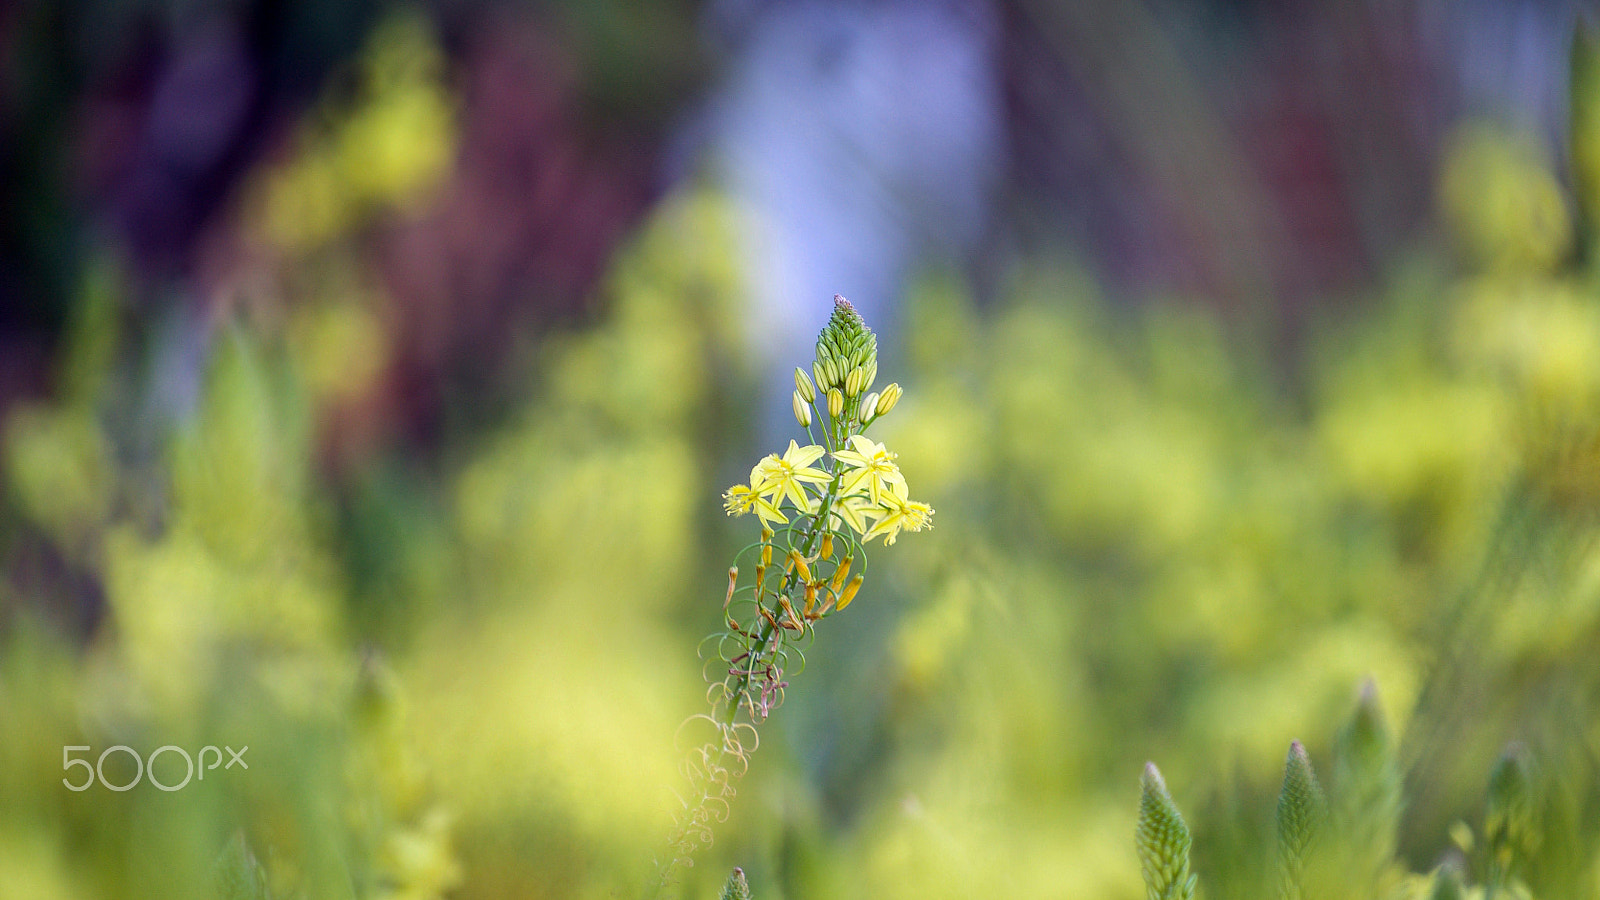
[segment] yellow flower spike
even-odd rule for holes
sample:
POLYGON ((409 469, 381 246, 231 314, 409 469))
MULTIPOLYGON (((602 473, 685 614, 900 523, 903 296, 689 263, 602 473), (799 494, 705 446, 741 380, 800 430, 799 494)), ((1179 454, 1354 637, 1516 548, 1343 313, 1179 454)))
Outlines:
POLYGON ((796 366, 794 379, 796 390, 807 404, 814 402, 815 398, 815 390, 811 380, 802 368, 796 366))
POLYGON ((797 390, 793 395, 793 411, 796 419, 801 428, 809 428, 811 421, 811 411, 810 407, 803 397, 801 392, 797 390))
POLYGON ((819 559, 827 559, 832 557, 833 545, 833 533, 829 531, 823 534, 819 551, 819 559))
POLYGON ((828 393, 828 406, 830 417, 835 420, 840 419, 843 411, 844 397, 842 393, 836 388, 831 388, 828 393))
POLYGON ((887 414, 896 405, 903 393, 903 389, 896 383, 890 383, 883 391, 876 404, 876 415, 880 417, 887 414))
POLYGON ((830 581, 829 587, 831 592, 837 594, 844 583, 853 561, 853 554, 847 554, 842 562, 836 569, 830 581))
POLYGON ((865 372, 862 366, 857 366, 850 371, 846 377, 844 390, 847 396, 852 398, 858 396, 865 387, 865 372))
POLYGON ((738 571, 738 566, 733 566, 729 568, 728 579, 728 586, 723 609, 726 611, 731 603, 736 587, 738 571))
POLYGON ((838 610, 842 611, 852 602, 860 588, 864 579, 863 575, 858 574, 852 578, 840 596, 836 606, 838 610))
POLYGON ((797 551, 791 550, 788 556, 788 562, 786 565, 786 574, 790 569, 794 569, 798 571, 803 581, 810 581, 811 577, 809 567, 806 561, 797 551))

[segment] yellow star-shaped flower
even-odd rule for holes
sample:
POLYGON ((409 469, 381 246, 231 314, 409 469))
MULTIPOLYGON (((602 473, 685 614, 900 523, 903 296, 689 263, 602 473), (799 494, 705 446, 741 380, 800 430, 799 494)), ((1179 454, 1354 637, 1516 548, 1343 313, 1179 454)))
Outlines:
POLYGON ((753 511, 764 521, 774 521, 787 524, 787 519, 779 509, 769 500, 762 496, 749 486, 740 484, 732 486, 724 495, 724 507, 729 516, 741 516, 753 511))
MULTIPOLYGON (((858 496, 850 496, 836 499, 830 508, 828 528, 835 531, 846 524, 859 535, 865 533, 869 527, 866 516, 872 514, 874 507, 865 498, 858 496)), ((812 514, 819 512, 822 498, 818 498, 811 503, 807 511, 812 514)))
POLYGON ((906 482, 894 462, 896 455, 886 449, 882 443, 874 442, 862 435, 852 435, 849 440, 854 449, 834 451, 833 457, 848 468, 841 485, 841 493, 847 496, 858 492, 864 484, 873 504, 882 504, 884 495, 897 487, 903 495, 906 489, 906 482))
POLYGON ((862 537, 863 544, 880 535, 884 536, 886 546, 895 543, 898 533, 902 530, 917 532, 930 527, 934 511, 929 504, 908 500, 902 487, 898 487, 884 494, 884 503, 880 506, 876 521, 862 537))
POLYGON ((767 456, 751 470, 751 488, 762 496, 769 498, 775 503, 781 503, 783 497, 788 497, 798 510, 806 510, 812 508, 802 483, 825 484, 831 480, 830 474, 811 465, 825 454, 824 448, 817 445, 799 446, 793 439, 781 458, 775 454, 767 456))

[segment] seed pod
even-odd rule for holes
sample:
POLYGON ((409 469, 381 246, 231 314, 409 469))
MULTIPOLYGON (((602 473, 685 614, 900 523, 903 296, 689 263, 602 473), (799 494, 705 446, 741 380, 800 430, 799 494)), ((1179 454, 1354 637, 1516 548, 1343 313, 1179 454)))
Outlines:
POLYGON ((738 573, 738 567, 734 566, 729 568, 728 577, 728 585, 724 605, 725 612, 730 604, 735 591, 738 573))
POLYGON ((903 389, 896 383, 892 383, 883 390, 877 404, 876 415, 880 417, 887 414, 898 402, 903 393, 903 389))
POLYGON ((859 590, 865 576, 858 574, 852 578, 840 596, 836 607, 841 611, 851 603, 859 590))
POLYGON ((811 408, 802 396, 801 392, 797 390, 793 395, 793 411, 798 424, 803 428, 809 428, 811 421, 811 408))
POLYGON ((803 632, 805 627, 800 617, 796 612, 787 597, 779 597, 779 604, 784 616, 782 626, 791 630, 803 632))
POLYGON ((828 406, 830 417, 835 420, 840 419, 842 415, 844 406, 844 395, 836 388, 831 388, 828 393, 828 406))

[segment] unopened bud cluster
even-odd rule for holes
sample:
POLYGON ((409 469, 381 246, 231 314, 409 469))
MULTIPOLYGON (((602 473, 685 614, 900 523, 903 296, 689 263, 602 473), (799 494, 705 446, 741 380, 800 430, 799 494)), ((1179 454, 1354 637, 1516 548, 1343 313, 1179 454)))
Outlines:
POLYGON ((898 384, 891 384, 880 393, 870 391, 876 379, 878 368, 876 336, 846 299, 836 294, 833 313, 819 336, 810 376, 801 368, 796 369, 793 405, 796 422, 809 430, 813 420, 811 407, 821 399, 820 410, 827 414, 826 430, 836 443, 843 443, 852 431, 862 429, 894 408, 902 392, 898 384))

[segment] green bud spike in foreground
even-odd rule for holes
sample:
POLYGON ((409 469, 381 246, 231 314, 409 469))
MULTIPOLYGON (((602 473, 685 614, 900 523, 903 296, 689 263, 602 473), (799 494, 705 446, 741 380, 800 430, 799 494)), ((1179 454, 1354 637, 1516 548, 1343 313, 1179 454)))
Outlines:
POLYGON ((682 770, 690 786, 671 838, 672 856, 658 864, 659 889, 679 865, 692 865, 693 852, 711 842, 713 825, 726 819, 737 781, 758 745, 758 729, 784 699, 790 673, 805 665, 799 642, 814 638, 818 624, 845 611, 862 589, 867 563, 865 546, 878 536, 891 546, 900 534, 931 528, 932 506, 909 498, 907 483, 895 463, 897 455, 863 433, 894 404, 879 398, 872 410, 860 410, 860 392, 870 386, 877 369, 876 337, 845 298, 836 296, 831 317, 818 339, 811 369, 815 384, 797 367, 792 405, 796 421, 808 433, 807 446, 791 440, 783 453, 766 455, 751 469, 749 483, 731 486, 724 495, 724 508, 731 517, 754 513, 760 521, 759 537, 736 557, 723 603, 725 628, 701 642, 711 710, 684 723, 710 729, 710 737, 689 750, 682 770), (822 443, 815 443, 812 424, 820 426, 822 443))
POLYGON ((1292 742, 1285 765, 1285 772, 1277 808, 1277 827, 1280 885, 1279 896, 1285 900, 1299 900, 1303 895, 1302 879, 1311 846, 1326 816, 1326 804, 1322 790, 1316 778, 1309 758, 1302 744, 1297 740, 1292 742))
POLYGON ((1363 885, 1365 889, 1375 889, 1394 857, 1401 812, 1401 775, 1395 751, 1377 696, 1376 684, 1369 680, 1362 686, 1355 710, 1335 735, 1331 814, 1338 845, 1335 865, 1350 883, 1363 885))
POLYGON ((735 867, 730 874, 720 895, 719 900, 752 900, 752 895, 745 876, 741 868, 735 867))
POLYGON ((1539 842, 1535 819, 1532 767, 1531 759, 1525 747, 1516 742, 1507 747, 1490 772, 1485 817, 1485 833, 1489 858, 1490 885, 1504 889, 1537 848, 1539 842))
POLYGON ((1430 896, 1432 900, 1462 900, 1465 896, 1459 872, 1454 866, 1445 865, 1439 868, 1434 876, 1434 887, 1430 896))
POLYGON ((1142 791, 1136 842, 1148 900, 1193 900, 1197 878, 1189 872, 1189 852, 1192 840, 1189 830, 1170 795, 1157 767, 1153 762, 1146 764, 1141 781, 1142 791))

